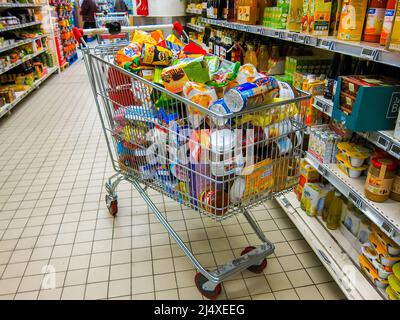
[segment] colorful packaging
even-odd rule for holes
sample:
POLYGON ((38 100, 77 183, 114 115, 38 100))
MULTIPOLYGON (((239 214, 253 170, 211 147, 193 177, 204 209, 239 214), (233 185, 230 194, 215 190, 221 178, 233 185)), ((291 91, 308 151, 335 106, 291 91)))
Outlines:
POLYGON ((338 40, 360 41, 362 36, 363 29, 366 12, 368 0, 344 0, 341 13, 340 20, 338 35, 338 40))
POLYGON ((329 31, 330 17, 332 4, 332 0, 312 0, 309 2, 308 17, 308 33, 313 35, 324 36, 328 36, 329 31))
POLYGON ((239 70, 236 81, 237 81, 238 85, 248 82, 254 82, 259 76, 257 69, 254 65, 250 64, 243 64, 239 69, 239 70))
POLYGON ((184 70, 184 67, 188 64, 184 63, 179 64, 171 66, 166 68, 162 70, 161 75, 162 80, 165 88, 166 89, 174 93, 178 93, 182 92, 184 86, 189 80, 184 70))
POLYGON ((258 79, 253 83, 247 83, 238 86, 228 91, 225 96, 225 102, 229 109, 233 112, 239 112, 246 108, 247 109, 263 105, 271 101, 279 95, 279 86, 277 80, 273 77, 263 77, 258 79))
POLYGON ((397 0, 388 0, 387 6, 385 12, 385 13, 380 40, 380 44, 382 45, 386 45, 386 43, 389 37, 393 25, 395 14, 396 4, 397 0))
POLYGON ((144 64, 149 65, 162 66, 166 66, 170 65, 172 60, 172 55, 173 57, 171 50, 168 49, 160 46, 148 44, 149 43, 145 43, 142 48, 141 57, 141 62, 144 64))
POLYGON ((368 8, 364 31, 363 40, 369 42, 379 42, 385 15, 387 0, 371 0, 368 8))
POLYGON ((400 51, 400 5, 397 6, 397 7, 391 34, 389 45, 389 50, 398 51, 400 51))
POLYGON ((290 7, 288 15, 288 20, 287 24, 289 31, 294 32, 300 32, 301 26, 301 20, 302 16, 301 11, 303 1, 299 0, 293 0, 291 1, 290 2, 290 7))
POLYGON ((245 190, 243 197, 245 199, 249 197, 265 191, 271 191, 274 184, 273 171, 273 161, 270 159, 266 159, 264 160, 244 169, 241 174, 245 176, 246 185, 245 190))
POLYGON ((303 191, 303 195, 301 199, 301 208, 310 216, 317 216, 317 213, 323 209, 324 200, 323 202, 323 193, 325 186, 320 183, 305 183, 303 191))

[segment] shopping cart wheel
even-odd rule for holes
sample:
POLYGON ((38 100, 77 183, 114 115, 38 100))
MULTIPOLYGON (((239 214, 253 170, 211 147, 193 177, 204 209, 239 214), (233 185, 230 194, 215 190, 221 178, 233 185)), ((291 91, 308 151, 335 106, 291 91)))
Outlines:
POLYGON ((106 195, 105 199, 107 207, 109 211, 110 215, 115 216, 117 215, 118 211, 118 201, 107 195, 106 195))
MULTIPOLYGON (((263 272, 263 271, 267 266, 267 260, 268 259, 264 258, 261 263, 260 265, 253 265, 247 268, 249 271, 258 274, 263 272)), ((255 249, 256 248, 252 246, 248 246, 250 247, 246 247, 241 253, 241 257, 242 256, 255 249)))
POLYGON ((204 275, 199 272, 195 275, 195 283, 198 289, 202 295, 211 300, 216 300, 219 295, 221 292, 221 284, 217 284, 214 290, 210 291, 203 288, 203 285, 207 282, 209 281, 204 275))

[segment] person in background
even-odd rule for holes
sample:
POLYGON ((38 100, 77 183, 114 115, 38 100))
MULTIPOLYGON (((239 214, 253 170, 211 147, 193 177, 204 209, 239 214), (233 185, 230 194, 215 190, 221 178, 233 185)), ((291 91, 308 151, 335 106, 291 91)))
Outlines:
POLYGON ((124 1, 125 0, 115 0, 114 8, 114 12, 128 12, 128 8, 124 1))
MULTIPOLYGON (((87 29, 96 28, 95 17, 95 13, 99 11, 98 10, 97 6, 94 0, 83 0, 81 6, 81 12, 82 18, 84 25, 83 24, 83 29, 87 29)), ((84 40, 87 41, 87 36, 84 36, 84 40)))

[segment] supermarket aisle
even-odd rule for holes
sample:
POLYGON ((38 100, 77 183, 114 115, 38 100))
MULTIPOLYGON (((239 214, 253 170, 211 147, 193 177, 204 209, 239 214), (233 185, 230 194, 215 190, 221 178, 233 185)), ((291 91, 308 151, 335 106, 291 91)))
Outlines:
MULTIPOLYGON (((0 137, 2 148, 0 162, 0 298, 7 299, 202 299, 193 282, 195 270, 153 216, 148 217, 148 208, 127 183, 122 183, 119 188, 120 215, 115 219, 110 217, 105 205, 103 186, 105 178, 113 174, 83 62, 79 61, 65 72, 51 80, 13 111, 13 115, 0 121, 0 137), (46 264, 56 273, 44 275, 46 264)), ((267 235, 276 245, 276 253, 270 257, 264 274, 256 275, 247 271, 224 283, 221 299, 343 299, 342 293, 296 229, 274 201, 252 210, 267 235)), ((152 191, 151 198, 167 212, 167 217, 185 240, 190 241, 191 248, 203 264, 212 267, 240 254, 246 245, 259 243, 242 217, 229 219, 221 225, 182 207, 152 191)))

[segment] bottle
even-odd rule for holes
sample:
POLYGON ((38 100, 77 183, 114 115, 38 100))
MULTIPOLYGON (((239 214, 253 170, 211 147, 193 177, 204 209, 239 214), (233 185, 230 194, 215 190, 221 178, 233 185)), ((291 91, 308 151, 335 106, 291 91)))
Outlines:
POLYGON ((237 9, 238 13, 237 14, 237 22, 238 22, 250 25, 254 25, 257 23, 258 13, 258 0, 238 0, 237 9))
POLYGON ((327 222, 327 218, 329 214, 329 208, 332 202, 334 196, 335 190, 333 187, 328 193, 325 200, 324 205, 322 212, 322 217, 323 221, 327 222))
POLYGON ((228 0, 228 7, 227 20, 230 22, 236 22, 237 14, 237 1, 239 0, 228 0))
POLYGON ((212 28, 210 37, 208 41, 208 46, 209 52, 210 54, 214 54, 215 35, 215 30, 213 29, 212 28))
POLYGON ((212 19, 213 17, 213 0, 208 0, 207 3, 207 18, 212 19))
POLYGON ((263 72, 267 72, 269 68, 268 66, 269 56, 268 49, 267 45, 263 44, 264 45, 261 45, 259 49, 258 62, 258 67, 259 71, 263 72))
POLYGON ((324 96, 326 99, 330 99, 332 100, 335 94, 335 90, 334 90, 336 86, 338 72, 340 61, 340 54, 336 52, 335 52, 333 56, 331 64, 328 71, 327 78, 326 86, 324 92, 324 96))
POLYGON ((208 1, 204 1, 204 0, 202 2, 202 17, 207 18, 207 11, 208 1))
POLYGON ((244 64, 245 64, 249 63, 254 65, 257 69, 258 64, 257 57, 254 46, 253 44, 247 44, 247 50, 244 59, 244 64))
POLYGON ((227 20, 227 15, 228 7, 227 0, 219 0, 218 3, 219 3, 218 8, 218 19, 221 20, 227 20))
POLYGON ((387 4, 387 0, 371 0, 367 13, 367 17, 366 19, 363 40, 369 42, 379 42, 380 40, 381 33, 387 4))
POLYGON ((380 40, 380 45, 386 45, 386 42, 391 31, 395 15, 396 4, 397 0, 388 0, 387 5, 385 12, 385 14, 380 40))
POLYGON ((226 50, 225 59, 228 61, 232 61, 232 54, 233 48, 232 50, 233 42, 231 36, 232 35, 227 35, 225 40, 226 50))
POLYGON ((221 31, 219 30, 217 30, 215 39, 214 48, 214 55, 218 57, 220 56, 221 40, 221 31))
POLYGON ((329 207, 328 215, 327 220, 327 228, 331 230, 335 230, 340 227, 343 201, 341 197, 341 195, 339 191, 335 191, 331 204, 329 207))
POLYGON ((218 19, 219 4, 219 0, 214 0, 213 3, 213 19, 218 19))

